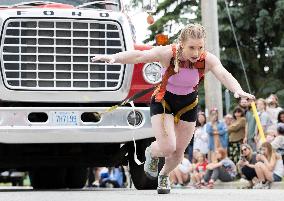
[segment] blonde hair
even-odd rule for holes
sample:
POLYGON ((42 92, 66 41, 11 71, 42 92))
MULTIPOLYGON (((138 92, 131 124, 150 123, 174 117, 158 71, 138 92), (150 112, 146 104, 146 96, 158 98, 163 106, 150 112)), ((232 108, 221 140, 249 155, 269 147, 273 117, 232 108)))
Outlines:
MULTIPOLYGON (((180 34, 178 38, 178 43, 180 44, 187 40, 188 38, 197 39, 204 39, 206 36, 205 29, 202 25, 195 23, 191 23, 193 24, 189 24, 184 28, 182 29, 180 34)), ((179 44, 179 47, 178 47, 175 59, 175 66, 174 70, 177 74, 178 70, 179 72, 180 62, 178 58, 181 57, 182 53, 182 48, 179 44)))
POLYGON ((266 112, 267 105, 266 101, 264 100, 266 99, 260 98, 259 99, 258 98, 256 102, 262 102, 264 105, 264 109, 266 112))

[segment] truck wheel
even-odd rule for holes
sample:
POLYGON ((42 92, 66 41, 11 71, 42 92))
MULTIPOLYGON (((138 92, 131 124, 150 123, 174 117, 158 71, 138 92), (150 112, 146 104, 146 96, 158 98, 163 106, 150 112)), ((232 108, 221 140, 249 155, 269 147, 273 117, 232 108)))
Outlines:
POLYGON ((31 185, 32 185, 34 189, 55 189, 66 188, 65 181, 65 177, 66 173, 65 168, 37 168, 39 169, 35 169, 29 172, 30 179, 31 181, 31 185))
POLYGON ((77 167, 79 168, 67 168, 66 171, 66 182, 67 188, 83 188, 85 186, 87 179, 87 168, 83 168, 77 167))
MULTIPOLYGON (((132 181, 136 189, 141 190, 154 189, 158 188, 157 187, 158 182, 157 179, 153 180, 150 179, 145 175, 144 170, 143 164, 138 166, 134 160, 134 147, 133 142, 130 142, 128 152, 129 169, 132 181)), ((136 147, 137 157, 141 162, 145 162, 145 157, 144 153, 147 146, 148 147, 154 139, 150 138, 152 139, 148 139, 136 141, 136 147)), ((160 158, 159 165, 159 172, 162 168, 164 163, 164 159, 160 158)))

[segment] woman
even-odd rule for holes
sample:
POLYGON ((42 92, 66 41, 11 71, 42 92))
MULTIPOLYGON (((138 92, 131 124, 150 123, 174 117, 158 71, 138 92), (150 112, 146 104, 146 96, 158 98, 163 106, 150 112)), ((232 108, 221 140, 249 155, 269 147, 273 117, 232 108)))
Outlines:
POLYGON ((279 113, 277 119, 279 124, 280 123, 284 123, 284 110, 281 110, 279 113))
POLYGON ((209 114, 210 120, 211 121, 206 124, 206 130, 209 136, 209 154, 208 158, 210 162, 215 161, 216 161, 216 157, 215 152, 217 149, 218 148, 223 147, 221 148, 227 149, 228 145, 228 141, 227 130, 225 123, 218 120, 218 111, 216 108, 212 108, 214 109, 211 109, 209 114))
POLYGON ((214 184, 214 182, 218 179, 223 182, 229 182, 234 180, 237 173, 235 164, 227 157, 226 150, 222 148, 218 148, 216 151, 217 162, 209 163, 206 168, 207 168, 207 170, 205 174, 201 183, 207 185, 207 187, 212 188, 213 188, 214 184))
POLYGON ((236 120, 228 127, 229 141, 229 156, 232 161, 236 164, 238 162, 240 154, 240 143, 241 145, 245 136, 245 131, 246 121, 244 111, 239 107, 238 107, 234 109, 233 114, 233 118, 236 120))
MULTIPOLYGON (((264 99, 260 98, 256 101, 256 104, 258 112, 259 117, 263 131, 265 135, 266 138, 267 136, 268 127, 272 125, 272 123, 268 114, 266 111, 267 105, 264 99)), ((260 146, 259 141, 260 138, 258 130, 257 131, 255 138, 256 143, 258 146, 258 147, 260 146)))
POLYGON ((244 175, 247 180, 249 181, 249 185, 247 186, 242 187, 244 188, 251 189, 253 186, 253 181, 252 183, 253 178, 257 177, 256 173, 254 168, 255 168, 256 159, 256 155, 253 151, 250 145, 248 144, 243 144, 240 146, 241 154, 241 159, 238 161, 237 166, 238 169, 240 173, 244 175))
POLYGON ((205 31, 204 27, 198 24, 188 24, 181 32, 178 38, 178 43, 165 46, 158 46, 146 51, 133 50, 122 52, 112 55, 95 55, 92 59, 93 62, 100 60, 110 63, 121 63, 125 64, 146 63, 159 61, 164 68, 163 71, 163 78, 161 83, 154 93, 150 105, 151 121, 156 140, 145 150, 145 154, 146 160, 144 164, 144 168, 146 175, 153 179, 158 177, 158 193, 170 193, 169 173, 180 163, 183 158, 184 152, 193 135, 197 113, 197 87, 199 82, 199 78, 203 78, 204 72, 211 71, 228 89, 234 93, 235 97, 245 97, 254 99, 254 96, 243 91, 236 79, 225 69, 218 58, 209 52, 204 50, 205 44, 205 31), (165 157, 165 163, 158 176, 158 157, 165 157), (186 107, 189 107, 179 116, 179 111, 186 107))
POLYGON ((208 152, 208 134, 206 131, 206 117, 204 113, 205 112, 199 112, 197 117, 196 128, 195 132, 194 133, 194 138, 193 149, 196 150, 196 149, 200 150, 200 152, 206 156, 207 156, 208 152))
POLYGON ((276 125, 277 121, 277 118, 279 113, 282 109, 280 106, 279 108, 278 99, 277 95, 273 94, 272 94, 266 99, 267 105, 266 112, 267 112, 269 117, 271 120, 273 125, 276 125))
POLYGON ((263 189, 270 188, 270 183, 273 182, 279 182, 281 181, 283 176, 284 176, 284 170, 282 157, 274 151, 271 144, 268 142, 264 142, 261 146, 260 150, 260 154, 257 155, 256 160, 258 161, 255 165, 255 169, 258 180, 258 182, 254 187, 254 189, 263 189))

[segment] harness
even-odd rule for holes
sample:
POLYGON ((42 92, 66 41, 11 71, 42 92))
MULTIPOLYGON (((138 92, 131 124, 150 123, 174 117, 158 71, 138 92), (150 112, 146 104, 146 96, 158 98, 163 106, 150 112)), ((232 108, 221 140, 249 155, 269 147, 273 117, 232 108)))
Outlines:
MULTIPOLYGON (((166 88, 168 81, 168 79, 173 75, 177 73, 174 71, 176 54, 176 44, 172 44, 172 50, 173 56, 171 59, 170 64, 162 78, 161 82, 157 87, 151 97, 155 97, 155 101, 157 102, 161 102, 162 106, 163 106, 164 112, 162 116, 163 123, 164 121, 165 110, 171 111, 169 104, 165 101, 164 96, 166 92, 166 88)), ((198 69, 199 79, 199 83, 195 86, 192 88, 196 91, 201 80, 204 79, 205 67, 205 60, 206 54, 205 52, 201 54, 200 59, 196 62, 194 63, 190 62, 189 64, 189 68, 191 68, 198 69)), ((174 117, 174 122, 177 124, 179 122, 181 115, 193 109, 198 103, 198 98, 196 98, 194 102, 184 107, 177 112, 174 117)))

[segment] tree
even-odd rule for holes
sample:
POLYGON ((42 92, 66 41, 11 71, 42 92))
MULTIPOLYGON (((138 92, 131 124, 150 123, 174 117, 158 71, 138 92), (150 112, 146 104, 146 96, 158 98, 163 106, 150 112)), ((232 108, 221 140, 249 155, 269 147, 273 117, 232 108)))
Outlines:
MULTIPOLYGON (((227 0, 229 3, 229 9, 232 17, 233 25, 235 28, 238 41, 240 45, 240 50, 243 57, 244 64, 252 91, 257 97, 266 97, 271 93, 277 93, 283 104, 284 100, 284 84, 283 80, 284 68, 284 28, 283 24, 284 16, 284 0, 227 0)), ((247 90, 246 84, 243 73, 240 61, 231 29, 225 5, 224 0, 218 0, 219 10, 218 9, 219 18, 219 31, 221 52, 220 53, 222 62, 241 84, 247 90)))
MULTIPOLYGON (((284 21, 284 0, 227 0, 233 23, 243 59, 245 69, 247 73, 252 92, 258 97, 267 97, 270 93, 274 93, 278 95, 282 104, 284 103, 284 84, 283 80, 284 70, 284 26, 282 22, 284 21)), ((161 16, 154 24, 149 27, 152 33, 144 42, 154 41, 155 34, 168 32, 175 34, 170 35, 170 42, 176 39, 177 35, 184 25, 190 22, 200 22, 200 3, 198 0, 194 1, 181 0, 177 1, 169 0, 164 0, 158 5, 157 10, 153 15, 161 16), (191 19, 184 17, 184 13, 191 13, 194 17, 191 19), (180 26, 175 26, 176 23, 180 26)), ((225 4, 225 0, 218 0, 218 12, 220 44, 220 58, 223 64, 241 84, 246 91, 248 90, 241 64, 232 32, 225 4)))
POLYGON ((198 14, 197 16, 198 11, 196 11, 198 6, 199 6, 198 1, 178 0, 165 0, 158 4, 156 12, 152 14, 156 16, 161 16, 153 25, 149 26, 149 30, 151 31, 151 35, 144 41, 146 42, 150 42, 155 40, 156 35, 161 33, 168 34, 170 38, 170 42, 172 42, 176 39, 178 35, 180 30, 182 29, 184 25, 194 21, 194 22, 199 21, 200 23, 200 17, 198 20, 198 14))

